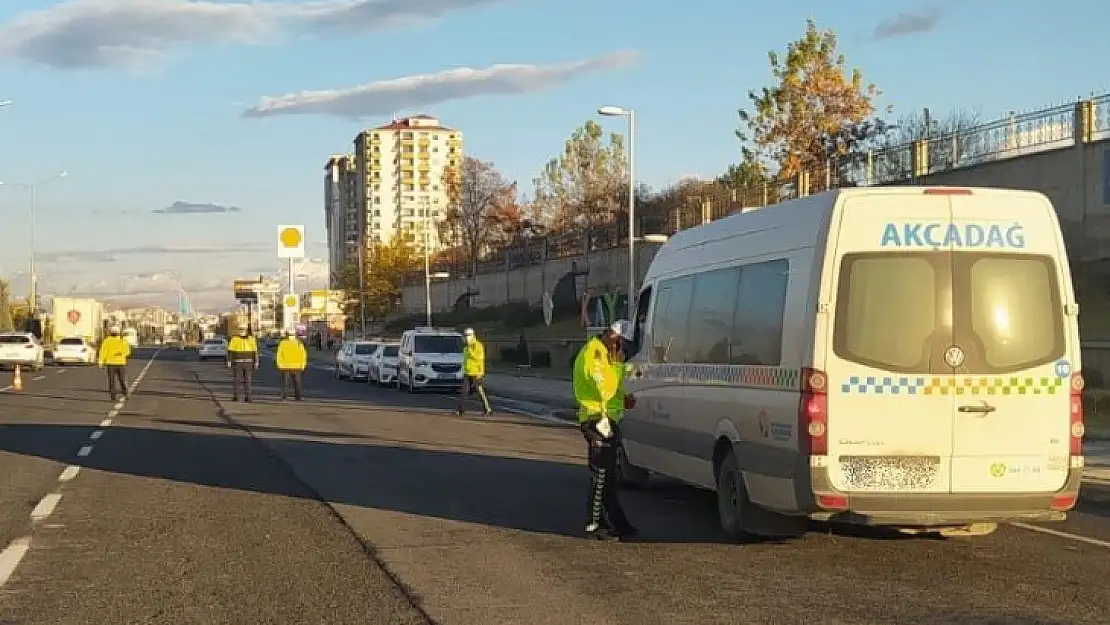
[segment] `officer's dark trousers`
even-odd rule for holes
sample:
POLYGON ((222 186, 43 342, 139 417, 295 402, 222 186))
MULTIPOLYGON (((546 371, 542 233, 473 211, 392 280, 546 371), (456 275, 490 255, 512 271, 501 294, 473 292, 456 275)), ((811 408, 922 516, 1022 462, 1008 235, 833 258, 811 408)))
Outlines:
POLYGON ((458 402, 457 410, 461 415, 465 410, 465 403, 468 396, 473 392, 477 392, 482 402, 484 412, 488 413, 492 412, 490 404, 484 388, 483 377, 478 376, 464 375, 463 382, 460 391, 458 402))
POLYGON ((621 437, 619 427, 612 422, 613 435, 600 446, 591 444, 591 440, 596 440, 596 433, 586 432, 592 425, 582 424, 583 432, 588 444, 588 464, 591 474, 591 480, 587 508, 588 528, 598 527, 619 533, 631 527, 620 502, 617 490, 617 463, 621 437))
POLYGON ((106 365, 105 368, 108 385, 108 389, 111 399, 115 400, 119 396, 126 396, 128 392, 126 377, 126 365, 106 365))
POLYGON ((281 382, 281 398, 285 399, 291 389, 296 400, 301 400, 303 395, 302 376, 302 372, 298 370, 280 370, 281 382))
POLYGON ((240 396, 240 388, 242 388, 243 398, 248 400, 251 399, 251 390, 254 367, 254 362, 232 362, 233 378, 233 397, 238 400, 240 396))

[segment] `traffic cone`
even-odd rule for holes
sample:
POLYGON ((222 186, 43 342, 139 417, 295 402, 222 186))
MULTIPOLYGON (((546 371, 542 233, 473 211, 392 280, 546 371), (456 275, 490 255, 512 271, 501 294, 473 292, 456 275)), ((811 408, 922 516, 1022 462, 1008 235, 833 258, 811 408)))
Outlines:
POLYGON ((17 391, 22 390, 23 386, 21 374, 21 369, 20 365, 16 365, 15 369, 13 382, 12 386, 13 390, 17 391))

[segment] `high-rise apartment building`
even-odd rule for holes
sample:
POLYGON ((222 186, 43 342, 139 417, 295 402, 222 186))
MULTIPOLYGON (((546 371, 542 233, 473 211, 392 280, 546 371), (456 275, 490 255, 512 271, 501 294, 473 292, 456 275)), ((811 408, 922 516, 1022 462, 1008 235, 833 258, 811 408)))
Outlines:
POLYGON ((353 155, 335 156, 328 160, 325 188, 325 211, 327 216, 330 260, 334 269, 357 262, 360 234, 364 248, 391 241, 394 236, 404 236, 420 251, 426 243, 432 252, 449 243, 440 233, 449 202, 448 182, 462 166, 462 132, 443 126, 438 118, 419 115, 393 120, 390 124, 362 131, 355 137, 353 155))

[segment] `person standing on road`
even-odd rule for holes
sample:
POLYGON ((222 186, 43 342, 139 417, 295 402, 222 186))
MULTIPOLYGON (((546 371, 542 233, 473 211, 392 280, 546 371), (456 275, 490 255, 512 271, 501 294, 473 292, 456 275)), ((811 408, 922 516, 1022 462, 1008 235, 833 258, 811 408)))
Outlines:
POLYGON ((476 391, 482 401, 484 416, 492 416, 492 409, 484 388, 485 362, 485 352, 484 345, 476 338, 475 331, 471 328, 467 328, 464 333, 465 341, 463 352, 463 382, 461 388, 456 412, 460 416, 465 413, 465 402, 471 391, 476 391))
POLYGON ((304 345, 295 334, 286 329, 283 333, 283 338, 277 346, 275 357, 275 362, 281 377, 281 399, 285 400, 291 387, 296 401, 301 401, 303 397, 302 375, 307 366, 307 352, 304 345))
POLYGON ((611 540, 631 537, 638 532, 627 519, 616 490, 617 465, 621 439, 619 423, 624 411, 622 388, 623 370, 619 373, 609 355, 631 336, 631 323, 623 320, 615 323, 599 336, 591 338, 576 356, 573 371, 573 387, 577 404, 579 425, 588 446, 588 465, 591 472, 591 482, 588 500, 586 538, 601 540, 611 540), (621 397, 620 409, 615 410, 617 397, 621 397))
POLYGON ((121 329, 117 326, 110 326, 109 335, 101 342, 98 355, 98 365, 106 371, 110 397, 112 401, 116 401, 118 397, 125 397, 129 394, 126 376, 126 368, 131 352, 130 344, 121 336, 121 329))
POLYGON ((251 391, 253 372, 259 368, 259 354, 257 342, 254 336, 250 335, 247 328, 239 328, 238 336, 232 338, 227 348, 227 367, 233 369, 233 401, 239 401, 239 391, 241 385, 243 392, 243 398, 245 402, 251 402, 251 391))

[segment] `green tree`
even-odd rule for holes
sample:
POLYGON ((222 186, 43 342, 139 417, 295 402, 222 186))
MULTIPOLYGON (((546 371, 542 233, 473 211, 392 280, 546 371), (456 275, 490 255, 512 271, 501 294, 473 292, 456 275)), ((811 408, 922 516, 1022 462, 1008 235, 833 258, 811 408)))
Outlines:
POLYGON ((611 220, 615 213, 622 209, 620 197, 627 197, 627 161, 624 136, 616 133, 609 134, 607 140, 603 128, 592 120, 575 130, 565 143, 563 153, 549 161, 535 180, 535 194, 532 207, 543 216, 544 225, 550 228, 567 230, 580 223, 590 227, 611 220))
POLYGON ((865 83, 860 69, 848 69, 845 57, 838 51, 836 34, 831 30, 820 31, 814 21, 808 20, 804 36, 788 45, 784 57, 771 50, 768 55, 774 80, 773 85, 748 93, 751 109, 738 111, 742 125, 735 133, 743 145, 745 159, 776 166, 779 179, 791 177, 802 171, 825 163, 830 158, 850 158, 859 153, 866 144, 885 133, 886 124, 872 117, 875 111, 875 99, 881 94, 876 85, 865 83))

